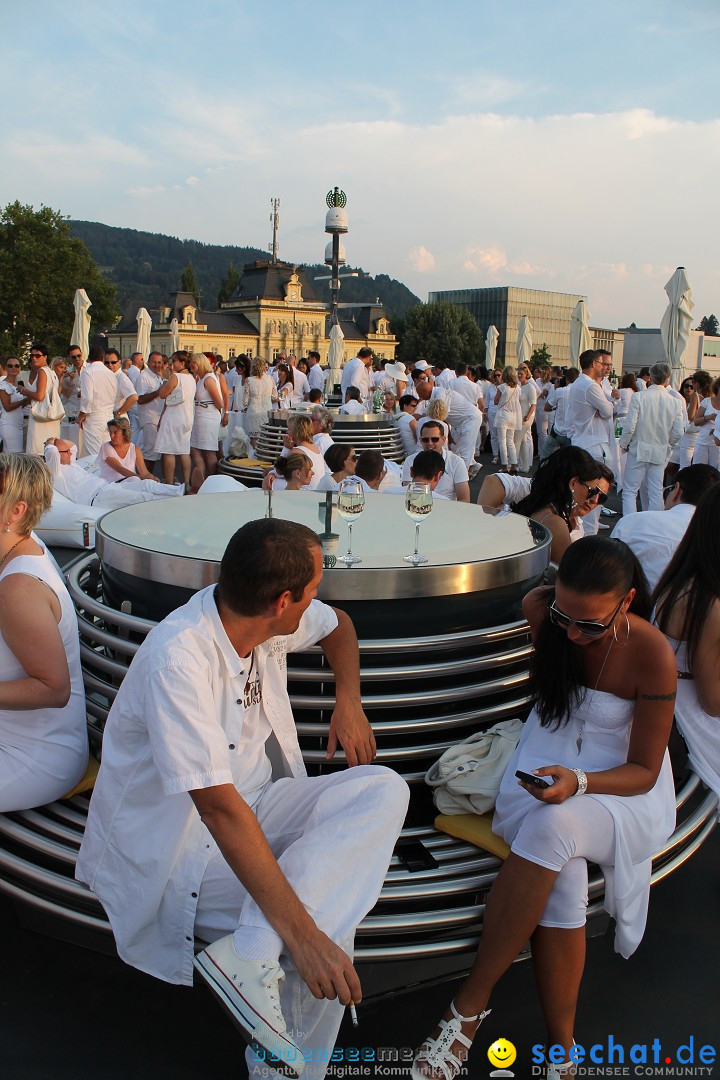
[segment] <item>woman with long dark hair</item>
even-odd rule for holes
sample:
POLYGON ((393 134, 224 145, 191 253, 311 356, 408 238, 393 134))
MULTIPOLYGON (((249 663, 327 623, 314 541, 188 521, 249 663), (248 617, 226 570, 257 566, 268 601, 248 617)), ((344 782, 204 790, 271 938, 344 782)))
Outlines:
POLYGON ((674 651, 678 670, 678 693, 675 711, 676 722, 687 744, 692 767, 706 785, 720 795, 720 572, 717 559, 717 538, 720 533, 720 485, 715 485, 701 498, 683 538, 657 586, 654 596, 656 602, 655 621, 667 638, 674 651))
POLYGON ((605 907, 616 919, 616 949, 628 957, 641 941, 645 926, 652 857, 672 832, 675 819, 674 789, 667 750, 676 686, 674 655, 660 632, 647 621, 649 606, 646 583, 639 564, 626 544, 591 536, 570 546, 561 560, 555 589, 538 588, 527 595, 523 607, 535 645, 532 670, 535 704, 501 784, 492 829, 512 847, 487 899, 482 938, 473 967, 433 1036, 424 1043, 411 1069, 414 1080, 451 1080, 458 1074, 496 983, 530 937, 548 1045, 563 1048, 565 1064, 547 1066, 547 1078, 571 1076, 574 1018, 584 964, 588 861, 599 864, 605 876, 605 907), (552 782, 546 787, 516 780, 516 769, 552 782))
POLYGON ((492 507, 510 503, 514 512, 524 515, 546 526, 552 534, 551 561, 558 563, 569 545, 583 536, 582 518, 606 500, 614 475, 605 465, 596 461, 585 451, 576 447, 565 447, 557 450, 540 462, 532 480, 501 474, 492 474, 485 478, 478 499, 478 504, 492 507))

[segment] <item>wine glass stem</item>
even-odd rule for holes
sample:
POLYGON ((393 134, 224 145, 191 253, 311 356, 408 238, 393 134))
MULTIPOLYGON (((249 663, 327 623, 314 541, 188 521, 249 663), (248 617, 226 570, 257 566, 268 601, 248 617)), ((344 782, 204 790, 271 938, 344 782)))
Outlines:
POLYGON ((419 523, 416 523, 415 530, 415 549, 414 554, 416 557, 419 553, 419 531, 420 527, 419 523))
POLYGON ((348 551, 347 553, 349 557, 352 553, 352 522, 348 522, 348 551))

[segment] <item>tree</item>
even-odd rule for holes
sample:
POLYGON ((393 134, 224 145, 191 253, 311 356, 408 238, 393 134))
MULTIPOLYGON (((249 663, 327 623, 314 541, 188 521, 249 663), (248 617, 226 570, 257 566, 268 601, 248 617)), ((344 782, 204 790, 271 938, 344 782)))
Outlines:
POLYGON ((30 340, 37 339, 47 344, 51 352, 65 354, 69 345, 74 321, 73 299, 76 289, 84 287, 92 303, 91 312, 93 332, 108 330, 118 320, 115 286, 104 277, 83 242, 73 237, 66 219, 58 212, 43 206, 38 211, 17 201, 4 208, 0 214, 0 352, 5 355, 24 353, 30 340))
POLYGON ((712 315, 703 317, 697 329, 705 333, 705 335, 715 337, 720 336, 720 328, 718 320, 714 314, 710 314, 712 315))
POLYGON ((241 277, 235 268, 234 263, 230 262, 227 272, 221 283, 217 300, 219 307, 231 298, 240 283, 241 277))
POLYGON ((543 342, 542 346, 534 348, 530 360, 531 364, 549 365, 552 355, 549 351, 545 342, 543 342))
POLYGON ((481 362, 484 357, 484 346, 479 328, 473 317, 465 308, 446 302, 417 304, 406 312, 397 357, 410 366, 421 356, 453 366, 460 361, 472 364, 481 362))
POLYGON ((181 290, 192 294, 196 304, 199 308, 199 292, 192 261, 191 259, 187 265, 181 276, 181 290))

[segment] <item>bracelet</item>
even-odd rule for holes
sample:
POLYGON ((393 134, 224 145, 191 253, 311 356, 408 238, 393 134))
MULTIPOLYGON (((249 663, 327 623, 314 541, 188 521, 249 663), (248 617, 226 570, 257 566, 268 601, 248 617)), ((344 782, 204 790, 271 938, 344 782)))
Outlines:
POLYGON ((581 768, 576 768, 572 770, 576 776, 578 784, 578 788, 574 795, 582 795, 586 793, 588 784, 587 775, 581 768))

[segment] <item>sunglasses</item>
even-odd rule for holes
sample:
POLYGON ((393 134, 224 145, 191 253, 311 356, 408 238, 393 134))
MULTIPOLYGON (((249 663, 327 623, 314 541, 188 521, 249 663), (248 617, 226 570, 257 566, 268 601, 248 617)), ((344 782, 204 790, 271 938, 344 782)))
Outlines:
POLYGON ((120 361, 107 361, 108 360, 104 361, 104 366, 114 366, 120 363, 120 361))
POLYGON ((609 495, 596 486, 591 487, 581 480, 580 483, 586 488, 588 501, 597 498, 598 504, 602 505, 606 503, 609 495))
POLYGON ((20 364, 11 364, 10 363, 6 364, 6 369, 18 369, 20 368, 20 364))
POLYGON ((441 437, 421 437, 420 441, 423 443, 438 443, 441 441, 441 437))
POLYGON ((605 633, 612 625, 619 612, 625 597, 623 597, 617 606, 609 620, 606 624, 598 621, 590 620, 574 620, 558 608, 555 599, 550 603, 548 611, 551 622, 559 628, 566 630, 571 626, 575 627, 577 631, 588 637, 598 637, 605 633))

